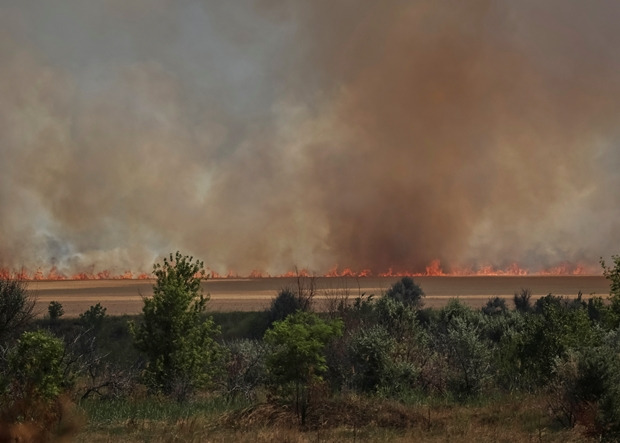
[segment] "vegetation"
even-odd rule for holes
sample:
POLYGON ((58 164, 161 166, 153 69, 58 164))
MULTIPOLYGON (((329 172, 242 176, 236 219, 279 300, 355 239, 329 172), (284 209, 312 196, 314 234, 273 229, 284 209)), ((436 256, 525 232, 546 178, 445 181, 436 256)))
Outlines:
POLYGON ((533 302, 527 288, 514 295, 514 307, 495 297, 480 309, 473 309, 453 299, 440 309, 422 309, 423 290, 408 277, 397 282, 381 297, 363 294, 353 299, 343 296, 330 312, 313 313, 314 282, 299 281, 298 288, 280 290, 267 312, 207 314, 207 299, 200 289, 204 271, 203 263, 178 253, 155 265, 154 297, 145 299, 141 317, 108 317, 103 306, 95 304, 76 319, 56 318, 32 319, 32 308, 24 283, 1 280, 0 335, 0 441, 18 438, 52 440, 74 433, 79 441, 145 440, 220 441, 263 441, 352 440, 389 441, 619 441, 620 435, 620 330, 618 321, 620 261, 615 255, 613 267, 601 262, 610 284, 610 297, 570 298, 550 294, 533 302), (78 409, 89 419, 78 434, 75 428, 80 422, 78 409))
POLYGON ((208 387, 216 371, 221 352, 219 344, 214 340, 219 330, 211 318, 204 315, 208 298, 203 295, 200 282, 206 275, 203 262, 184 256, 177 252, 173 257, 172 253, 160 263, 155 264, 153 272, 157 279, 156 283, 153 287, 153 298, 144 298, 143 319, 139 326, 131 328, 136 348, 147 356, 147 364, 143 372, 144 383, 153 391, 173 395, 182 400, 197 389, 208 387))
POLYGON ((50 320, 50 321, 54 322, 64 315, 64 309, 61 303, 57 301, 51 301, 48 306, 48 316, 50 320))

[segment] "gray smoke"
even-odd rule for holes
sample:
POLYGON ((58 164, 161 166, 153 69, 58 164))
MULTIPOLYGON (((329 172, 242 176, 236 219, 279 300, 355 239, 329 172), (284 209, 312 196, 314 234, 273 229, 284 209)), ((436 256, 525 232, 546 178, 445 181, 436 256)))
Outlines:
POLYGON ((445 269, 491 265, 501 268, 516 263, 533 271, 566 263, 596 265, 599 257, 617 253, 620 246, 620 75, 620 3, 605 1, 398 1, 254 0, 234 1, 59 0, 44 2, 0 2, 0 268, 58 269, 61 273, 147 271, 158 256, 176 250, 196 255, 218 273, 260 271, 277 274, 297 266, 322 273, 335 265, 357 269, 419 271, 436 258, 445 269))

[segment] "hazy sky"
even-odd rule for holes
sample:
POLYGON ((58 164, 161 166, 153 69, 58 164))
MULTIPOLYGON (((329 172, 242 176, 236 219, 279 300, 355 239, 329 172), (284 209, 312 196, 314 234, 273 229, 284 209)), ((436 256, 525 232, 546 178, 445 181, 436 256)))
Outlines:
POLYGON ((0 0, 0 267, 58 268, 63 272, 148 271, 159 255, 178 250, 196 256, 217 272, 259 270, 277 275, 296 266, 320 273, 336 265, 357 269, 419 271, 436 258, 444 268, 520 265, 533 271, 567 262, 597 265, 598 259, 620 251, 620 2, 605 0, 438 1, 370 0, 238 0, 227 2, 212 0, 0 0))

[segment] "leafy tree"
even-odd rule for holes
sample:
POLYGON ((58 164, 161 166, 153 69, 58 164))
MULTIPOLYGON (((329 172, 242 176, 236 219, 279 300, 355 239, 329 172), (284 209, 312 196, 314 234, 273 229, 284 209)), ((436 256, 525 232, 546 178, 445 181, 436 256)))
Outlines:
POLYGON ((11 338, 15 338, 24 330, 27 325, 35 316, 34 309, 36 300, 29 295, 26 283, 21 280, 9 278, 0 278, 0 344, 3 344, 11 338))
POLYGON ((386 297, 394 298, 402 302, 406 305, 409 305, 415 307, 421 307, 423 303, 422 299, 425 295, 421 287, 415 283, 411 277, 403 277, 399 282, 394 283, 386 293, 386 297))
POLYGON ((153 287, 153 298, 144 298, 142 323, 137 327, 132 324, 131 329, 137 349, 145 353, 148 361, 144 374, 144 380, 152 390, 175 395, 179 399, 183 399, 197 388, 203 388, 211 382, 221 355, 221 349, 214 338, 220 331, 211 318, 204 315, 208 298, 202 294, 201 282, 205 277, 204 263, 189 256, 184 256, 179 252, 154 265, 153 272, 157 279, 156 283, 153 287))
POLYGON ((294 399, 297 413, 304 425, 309 401, 308 391, 309 385, 313 382, 322 380, 322 375, 327 369, 326 358, 324 353, 326 346, 330 340, 342 334, 343 321, 337 320, 326 322, 313 313, 298 311, 285 319, 274 323, 273 328, 266 331, 264 338, 265 342, 275 348, 272 354, 268 356, 267 367, 273 383, 286 394, 291 394, 294 399))

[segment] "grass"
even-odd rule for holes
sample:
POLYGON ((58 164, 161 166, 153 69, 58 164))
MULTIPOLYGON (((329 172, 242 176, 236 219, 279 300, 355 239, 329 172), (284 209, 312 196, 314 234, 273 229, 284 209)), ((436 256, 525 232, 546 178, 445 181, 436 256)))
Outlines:
POLYGON ((476 404, 422 404, 406 406, 394 401, 353 396, 336 398, 320 402, 309 415, 307 426, 302 427, 291 408, 272 402, 249 405, 245 403, 231 403, 217 397, 202 399, 182 404, 163 399, 151 398, 139 400, 90 401, 80 405, 90 420, 75 440, 81 442, 177 442, 274 442, 278 441, 299 442, 333 441, 338 442, 366 441, 377 442, 406 442, 413 441, 436 442, 579 442, 588 440, 576 430, 558 428, 546 412, 545 396, 521 395, 500 397, 476 404))

